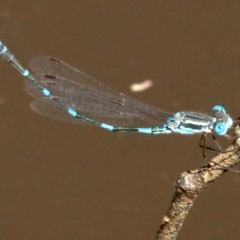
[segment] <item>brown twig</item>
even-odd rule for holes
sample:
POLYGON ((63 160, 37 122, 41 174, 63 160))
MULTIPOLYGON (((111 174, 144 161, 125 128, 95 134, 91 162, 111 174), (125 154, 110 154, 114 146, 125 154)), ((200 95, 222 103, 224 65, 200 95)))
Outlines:
MULTIPOLYGON (((236 165, 240 160, 240 138, 236 138, 231 146, 227 148, 225 152, 220 154, 214 158, 210 160, 205 164, 198 169, 184 172, 179 176, 175 184, 175 193, 172 200, 171 205, 167 213, 164 217, 157 234, 157 240, 172 240, 176 239, 178 232, 179 232, 188 213, 199 193, 220 177, 232 167, 236 165)), ((235 129, 235 136, 240 136, 240 129, 238 125, 235 129)))

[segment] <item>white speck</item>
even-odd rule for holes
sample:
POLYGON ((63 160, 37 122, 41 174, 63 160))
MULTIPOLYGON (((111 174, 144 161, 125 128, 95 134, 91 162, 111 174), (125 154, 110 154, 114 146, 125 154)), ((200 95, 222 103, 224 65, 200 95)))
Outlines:
POLYGON ((135 83, 130 86, 131 91, 136 92, 144 91, 145 90, 151 87, 153 84, 152 80, 148 80, 150 79, 146 80, 141 83, 135 83))

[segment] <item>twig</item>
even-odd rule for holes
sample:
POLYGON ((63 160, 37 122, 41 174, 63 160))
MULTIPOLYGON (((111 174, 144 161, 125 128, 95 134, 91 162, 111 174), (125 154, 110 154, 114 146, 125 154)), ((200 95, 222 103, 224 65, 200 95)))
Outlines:
MULTIPOLYGON (((186 217, 190 209, 193 205, 194 200, 196 199, 200 192, 206 188, 212 183, 228 171, 228 169, 236 165, 240 160, 240 139, 236 138, 231 146, 227 148, 225 152, 220 154, 216 157, 210 160, 205 164, 198 169, 184 172, 179 176, 175 184, 175 193, 172 200, 171 205, 166 215, 165 215, 158 231, 156 239, 159 240, 172 240, 176 239, 178 233, 181 228, 186 217)), ((240 129, 238 125, 235 129, 235 136, 240 136, 240 129)))

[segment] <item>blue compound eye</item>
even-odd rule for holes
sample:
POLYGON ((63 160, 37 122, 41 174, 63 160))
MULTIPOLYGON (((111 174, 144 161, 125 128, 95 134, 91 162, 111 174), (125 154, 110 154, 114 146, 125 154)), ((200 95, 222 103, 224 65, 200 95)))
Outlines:
POLYGON ((224 107, 220 105, 215 105, 217 106, 214 106, 212 110, 215 111, 219 111, 225 114, 226 114, 226 112, 224 107))
POLYGON ((225 123, 221 122, 222 123, 217 123, 214 128, 215 133, 219 135, 224 135, 227 131, 228 128, 227 127, 225 123))

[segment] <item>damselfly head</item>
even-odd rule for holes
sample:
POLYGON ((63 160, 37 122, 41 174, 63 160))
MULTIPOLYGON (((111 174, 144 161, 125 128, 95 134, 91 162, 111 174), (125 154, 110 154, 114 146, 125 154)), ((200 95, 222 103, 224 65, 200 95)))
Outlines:
POLYGON ((227 116, 226 111, 224 107, 220 105, 216 105, 215 107, 214 105, 212 112, 213 110, 213 115, 215 119, 216 120, 214 124, 214 128, 213 128, 216 134, 221 135, 225 135, 230 127, 232 126, 233 122, 232 118, 228 115, 227 116))

